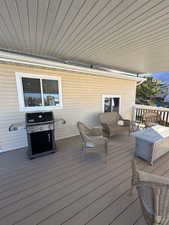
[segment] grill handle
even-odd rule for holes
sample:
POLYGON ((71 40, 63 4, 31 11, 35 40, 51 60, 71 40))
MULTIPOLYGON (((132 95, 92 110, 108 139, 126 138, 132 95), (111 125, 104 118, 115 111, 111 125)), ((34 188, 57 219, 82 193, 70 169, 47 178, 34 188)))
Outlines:
POLYGON ((48 135, 48 141, 50 144, 51 141, 51 137, 49 133, 48 135))

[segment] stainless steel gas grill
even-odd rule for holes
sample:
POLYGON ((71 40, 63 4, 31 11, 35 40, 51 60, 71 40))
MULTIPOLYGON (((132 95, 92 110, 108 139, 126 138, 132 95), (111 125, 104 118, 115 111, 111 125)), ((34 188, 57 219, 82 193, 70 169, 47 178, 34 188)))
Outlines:
POLYGON ((31 159, 44 155, 55 152, 56 150, 55 140, 54 135, 54 122, 53 113, 51 112, 37 112, 35 113, 26 113, 26 126, 28 141, 28 155, 30 159, 31 159))
POLYGON ((26 129, 27 133, 28 141, 28 155, 30 159, 31 159, 44 155, 51 153, 56 151, 56 148, 54 135, 55 125, 56 125, 61 122, 63 124, 67 123, 66 122, 63 118, 55 118, 54 120, 53 113, 51 112, 37 112, 35 113, 26 113, 26 116, 25 121, 15 123, 10 125, 9 127, 9 131, 12 132, 17 131, 21 129, 26 129))

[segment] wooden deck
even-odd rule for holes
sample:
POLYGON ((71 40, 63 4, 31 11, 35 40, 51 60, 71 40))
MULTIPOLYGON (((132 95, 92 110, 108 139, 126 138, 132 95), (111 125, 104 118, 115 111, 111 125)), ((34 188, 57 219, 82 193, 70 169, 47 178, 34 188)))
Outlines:
MULTIPOLYGON (((106 161, 105 154, 91 153, 84 154, 80 153, 81 148, 79 137, 74 137, 58 142, 58 152, 44 157, 32 160, 28 160, 24 150, 18 150, 6 153, 0 154, 0 225, 61 225, 59 224, 69 225, 145 225, 140 208, 136 193, 132 197, 129 193, 131 174, 131 167, 130 163, 134 147, 134 139, 125 135, 113 138, 109 146, 109 154, 106 161)), ((169 154, 167 154, 153 165, 153 168, 143 161, 138 160, 139 167, 147 171, 162 175, 169 176, 169 154)))

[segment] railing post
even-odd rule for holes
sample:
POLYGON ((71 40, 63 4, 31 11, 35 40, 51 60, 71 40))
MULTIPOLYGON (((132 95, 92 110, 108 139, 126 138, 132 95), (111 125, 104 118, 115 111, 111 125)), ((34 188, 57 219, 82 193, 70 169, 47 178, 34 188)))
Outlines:
POLYGON ((167 111, 166 122, 165 124, 167 127, 168 123, 168 119, 169 113, 167 111))
POLYGON ((136 119, 136 107, 137 106, 133 105, 132 110, 132 121, 135 121, 136 119))

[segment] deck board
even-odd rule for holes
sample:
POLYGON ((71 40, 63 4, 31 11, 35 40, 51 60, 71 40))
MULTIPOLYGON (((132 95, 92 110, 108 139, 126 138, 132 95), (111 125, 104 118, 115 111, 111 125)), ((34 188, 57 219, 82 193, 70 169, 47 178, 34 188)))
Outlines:
MULTIPOLYGON (((125 135, 113 137, 109 145, 109 153, 107 157, 103 154, 99 153, 89 153, 85 154, 81 152, 80 137, 75 137, 63 140, 58 142, 58 152, 44 157, 33 160, 28 160, 24 149, 0 154, 0 225, 59 225, 63 224, 68 225, 134 225, 145 225, 136 192, 132 196, 129 194, 131 179, 131 162, 135 145, 134 139, 125 135)), ((153 167, 138 158, 137 163, 139 168, 160 175, 169 176, 169 154, 167 154, 156 162, 153 167)))

